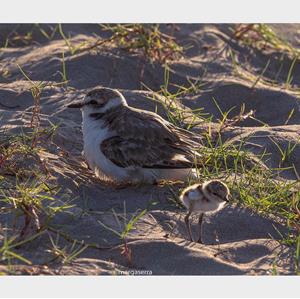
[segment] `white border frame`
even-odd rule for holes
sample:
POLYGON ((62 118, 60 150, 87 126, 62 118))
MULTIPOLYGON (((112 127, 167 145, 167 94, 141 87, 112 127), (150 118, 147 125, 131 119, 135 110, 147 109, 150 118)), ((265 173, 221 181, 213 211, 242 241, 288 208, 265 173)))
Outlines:
POLYGON ((113 22, 119 23, 132 22, 148 23, 146 22, 167 23, 241 23, 255 22, 268 23, 282 23, 286 22, 295 23, 300 22, 300 0, 294 0, 207 0, 160 0, 86 0, 82 1, 58 0, 41 1, 33 0, 1 0, 0 19, 0 23, 97 23, 102 22, 106 23, 113 22))
POLYGON ((14 298, 18 297, 25 298, 118 298, 180 298, 184 297, 195 298, 288 298, 299 298, 300 277, 294 276, 274 277, 266 276, 190 276, 154 276, 150 277, 140 276, 133 277, 133 276, 126 277, 114 276, 111 277, 105 276, 24 276, 22 277, 0 277, 0 287, 1 297, 14 298))
MULTIPOLYGON (((180 0, 108 0, 104 1, 98 0, 51 0, 47 1, 27 0, 3 0, 1 4, 0 15, 0 23, 117 23, 134 22, 146 23, 150 22, 161 23, 247 23, 251 22, 272 23, 300 23, 300 0, 287 0, 283 1, 275 0, 180 0)), ((20 297, 25 298, 91 298, 108 297, 139 298, 159 297, 176 298, 180 297, 233 298, 298 298, 300 291, 300 277, 275 277, 225 276, 184 276, 120 277, 90 277, 84 276, 53 277, 37 276, 35 277, 0 277, 0 296, 10 298, 20 297)))

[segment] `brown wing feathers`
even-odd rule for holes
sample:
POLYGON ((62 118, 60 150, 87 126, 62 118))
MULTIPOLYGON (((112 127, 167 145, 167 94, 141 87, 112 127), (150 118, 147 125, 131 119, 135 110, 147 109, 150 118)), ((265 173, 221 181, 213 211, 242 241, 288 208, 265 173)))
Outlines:
POLYGON ((121 167, 138 166, 145 168, 192 168, 195 155, 191 148, 197 144, 190 139, 190 132, 182 130, 178 130, 166 121, 154 114, 142 111, 129 107, 121 107, 113 110, 105 114, 103 118, 105 126, 108 126, 110 130, 115 130, 118 135, 105 140, 101 145, 101 150, 112 162, 121 167))

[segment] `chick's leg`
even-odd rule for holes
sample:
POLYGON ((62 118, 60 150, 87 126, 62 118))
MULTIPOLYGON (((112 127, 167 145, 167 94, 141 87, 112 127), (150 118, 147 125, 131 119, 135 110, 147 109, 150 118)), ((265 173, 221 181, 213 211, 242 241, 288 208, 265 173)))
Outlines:
POLYGON ((193 241, 191 229, 191 227, 190 223, 189 218, 191 214, 190 210, 185 217, 186 218, 184 218, 187 229, 189 236, 190 241, 194 242, 193 241))
POLYGON ((197 242, 202 244, 203 243, 202 240, 202 225, 204 213, 201 213, 199 216, 199 223, 198 221, 199 225, 199 237, 197 242))

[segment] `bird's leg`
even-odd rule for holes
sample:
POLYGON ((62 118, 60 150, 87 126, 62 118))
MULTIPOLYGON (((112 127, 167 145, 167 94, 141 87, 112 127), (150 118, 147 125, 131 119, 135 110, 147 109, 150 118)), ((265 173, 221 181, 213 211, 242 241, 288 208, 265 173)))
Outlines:
POLYGON ((204 213, 201 213, 199 216, 199 223, 198 221, 199 225, 199 237, 197 242, 202 244, 203 243, 202 240, 202 225, 204 213))
POLYGON ((187 229, 189 235, 190 241, 194 242, 193 241, 191 229, 191 227, 190 223, 189 218, 191 214, 190 210, 185 217, 186 218, 184 218, 187 229))

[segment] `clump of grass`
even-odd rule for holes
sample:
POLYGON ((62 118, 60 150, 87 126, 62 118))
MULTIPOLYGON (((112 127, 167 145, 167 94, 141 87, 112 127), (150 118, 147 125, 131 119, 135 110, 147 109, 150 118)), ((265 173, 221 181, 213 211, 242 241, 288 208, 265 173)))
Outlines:
POLYGON ((293 80, 293 74, 292 76, 294 68, 296 62, 298 61, 299 53, 297 53, 297 54, 294 58, 290 66, 287 76, 285 84, 285 86, 287 89, 290 88, 293 80))
POLYGON ((299 221, 298 216, 295 212, 292 203, 292 198, 298 191, 293 190, 296 186, 296 182, 291 183, 284 181, 273 180, 271 171, 264 170, 253 168, 242 174, 242 180, 234 182, 234 188, 238 193, 241 201, 248 206, 252 207, 257 211, 264 213, 266 215, 273 215, 280 218, 285 222, 285 224, 291 225, 295 224, 299 221))
POLYGON ((0 228, 0 232, 3 236, 3 238, 0 242, 0 263, 5 263, 8 267, 8 273, 14 274, 14 270, 13 263, 15 260, 28 265, 32 265, 32 262, 28 259, 21 255, 17 253, 17 249, 21 246, 27 244, 31 242, 41 235, 44 232, 40 232, 20 241, 20 239, 18 242, 18 236, 16 235, 11 236, 7 236, 7 233, 0 228))
MULTIPOLYGON (((213 118, 212 114, 206 113, 202 107, 187 111, 179 106, 179 102, 180 104, 182 97, 195 95, 201 91, 205 87, 206 83, 204 83, 201 76, 196 80, 187 79, 186 85, 181 85, 170 83, 170 69, 166 65, 164 73, 164 82, 157 91, 154 91, 144 84, 142 85, 152 94, 148 98, 162 105, 168 119, 168 121, 177 126, 187 130, 190 130, 202 124, 207 124, 211 122, 213 118)), ((245 110, 245 105, 241 106, 239 114, 231 119, 229 119, 228 115, 235 107, 225 112, 221 111, 217 101, 213 98, 215 104, 220 112, 222 117, 219 121, 219 133, 228 127, 236 125, 248 119, 252 119, 256 120, 254 116, 255 111, 251 110, 247 112, 245 110)))
POLYGON ((0 174, 18 177, 29 177, 33 176, 37 173, 41 172, 47 175, 48 171, 46 166, 39 156, 39 153, 43 148, 42 144, 52 138, 57 129, 57 125, 52 125, 49 127, 37 130, 33 130, 26 133, 23 132, 15 135, 7 135, 5 131, 0 132, 0 174))
POLYGON ((245 104, 242 104, 240 110, 239 114, 230 119, 229 117, 229 113, 236 107, 233 107, 227 111, 223 112, 215 99, 213 97, 213 100, 222 117, 219 121, 218 124, 219 124, 217 134, 219 137, 219 134, 223 132, 226 128, 235 126, 240 123, 250 118, 250 119, 254 119, 254 110, 250 110, 249 112, 245 112, 245 104))
POLYGON ((249 46, 251 46, 260 50, 277 50, 280 52, 284 52, 292 55, 293 56, 298 56, 299 50, 295 48, 289 43, 283 39, 278 36, 271 28, 271 27, 266 24, 241 24, 237 25, 233 33, 234 37, 238 40, 249 46))
POLYGON ((123 25, 119 24, 117 25, 102 25, 103 29, 112 33, 111 41, 121 48, 129 52, 141 55, 146 61, 164 63, 177 59, 183 55, 183 48, 176 43, 175 38, 160 31, 159 25, 133 24, 129 24, 123 25))
POLYGON ((24 223, 20 232, 20 238, 24 237, 32 224, 35 228, 37 232, 46 226, 53 216, 60 211, 69 208, 69 206, 59 206, 57 201, 54 196, 56 195, 59 190, 57 186, 52 186, 47 183, 45 179, 36 177, 34 178, 23 182, 17 179, 14 186, 8 189, 3 189, 0 199, 3 207, 2 212, 15 214, 17 218, 21 217, 24 219, 24 223))
MULTIPOLYGON (((159 90, 154 91, 150 88, 144 84, 142 84, 146 90, 150 91, 151 93, 147 98, 162 105, 168 119, 168 121, 177 126, 185 129, 190 130, 194 127, 202 123, 211 121, 212 116, 204 112, 202 108, 192 109, 188 111, 185 110, 178 105, 183 97, 190 95, 197 94, 205 85, 200 78, 197 80, 193 80, 187 79, 186 85, 180 85, 174 84, 170 82, 170 70, 168 66, 165 66, 164 73, 164 83, 161 85, 159 90)), ((157 106, 155 111, 157 113, 157 106)))
POLYGON ((21 66, 17 65, 20 71, 25 78, 30 84, 30 85, 29 89, 32 95, 33 101, 32 115, 31 118, 30 127, 34 129, 34 133, 35 132, 33 136, 35 137, 32 141, 32 147, 33 147, 37 144, 39 136, 38 131, 39 133, 40 126, 40 122, 41 102, 40 104, 41 95, 43 91, 46 87, 50 87, 48 88, 59 86, 64 84, 68 82, 67 77, 65 62, 65 57, 63 52, 62 57, 62 72, 60 72, 61 75, 64 81, 56 83, 58 82, 35 81, 31 80, 31 79, 21 67, 21 66))
MULTIPOLYGON (((230 55, 233 72, 234 75, 248 81, 252 82, 251 88, 251 92, 254 91, 255 87, 260 83, 264 85, 271 86, 278 86, 278 82, 276 81, 278 76, 273 80, 270 79, 263 76, 269 67, 271 60, 269 59, 266 63, 264 67, 258 75, 253 75, 251 71, 247 71, 243 65, 238 62, 237 56, 235 52, 231 49, 229 49, 229 53, 230 55)), ((251 93, 248 95, 251 96, 251 93)))
POLYGON ((33 129, 29 132, 9 136, 5 130, 0 130, 0 216, 8 215, 11 219, 12 227, 8 229, 13 230, 13 240, 4 242, 3 253, 6 259, 11 244, 17 243, 21 245, 23 240, 29 238, 39 232, 46 230, 52 219, 58 214, 69 209, 72 205, 63 198, 59 199, 58 194, 60 188, 53 182, 49 182, 52 178, 46 162, 40 158, 40 152, 44 150, 44 144, 49 142, 55 132, 57 126, 53 125, 49 128, 40 129, 37 131, 33 129))
POLYGON ((38 129, 40 125, 40 98, 43 88, 45 88, 47 84, 43 82, 36 82, 32 81, 20 66, 18 65, 19 70, 20 70, 23 75, 31 84, 30 91, 31 91, 34 102, 33 111, 32 109, 31 127, 35 127, 38 131, 38 129))
POLYGON ((89 245, 85 244, 80 244, 75 240, 73 241, 71 245, 66 245, 62 247, 59 243, 59 239, 60 235, 58 233, 56 236, 55 241, 49 233, 49 237, 51 244, 51 245, 47 251, 48 252, 54 256, 48 263, 58 260, 64 265, 68 265, 69 264, 89 247, 89 245))
MULTIPOLYGON (((0 133, 0 216, 9 215, 12 227, 5 228, 13 231, 13 237, 6 238, 0 246, 0 258, 4 262, 9 265, 12 260, 18 260, 28 265, 30 262, 15 253, 13 249, 23 245, 25 240, 32 241, 31 237, 50 229, 51 221, 58 213, 67 212, 73 206, 65 199, 65 195, 59 194, 60 188, 55 184, 46 160, 41 158, 41 154, 45 149, 45 145, 49 143, 55 133, 58 126, 51 124, 47 127, 42 127, 40 118, 41 108, 40 98, 44 88, 60 85, 62 83, 44 82, 39 82, 31 80, 24 70, 19 66, 20 71, 30 84, 29 89, 33 98, 33 106, 31 120, 29 125, 23 128, 26 133, 22 132, 17 134, 8 134, 1 126, 0 133)), ((63 57, 63 63, 62 76, 66 77, 66 70, 63 57)))
POLYGON ((287 165, 291 165, 290 160, 292 154, 296 148, 296 147, 300 145, 300 140, 294 141, 295 142, 288 141, 287 147, 280 146, 276 141, 271 138, 270 139, 274 144, 277 148, 281 156, 279 167, 283 167, 287 165))
MULTIPOLYGON (((275 81, 277 81, 279 75, 282 70, 284 56, 288 56, 292 59, 287 75, 285 82, 285 88, 290 89, 293 79, 293 71, 296 63, 299 59, 300 51, 288 42, 278 36, 271 28, 271 27, 265 24, 241 24, 237 25, 233 31, 233 35, 235 39, 248 46, 257 49, 262 52, 273 51, 282 52, 281 60, 281 64, 279 69, 273 80, 268 80, 262 77, 264 73, 267 69, 270 63, 269 59, 267 63, 261 74, 257 79, 267 84, 279 84, 275 81)), ((239 69, 235 61, 234 64, 234 68, 235 72, 239 69)), ((257 82, 255 82, 254 85, 255 86, 257 82)))
POLYGON ((46 39, 50 41, 53 40, 54 37, 57 31, 58 31, 59 25, 54 26, 54 27, 50 25, 48 25, 48 29, 43 28, 40 24, 35 24, 35 26, 39 31, 46 39))
POLYGON ((70 35, 66 36, 66 34, 64 32, 61 24, 59 24, 58 27, 58 31, 65 42, 66 46, 67 46, 69 51, 71 55, 74 55, 86 45, 86 42, 78 43, 80 44, 74 45, 71 41, 71 37, 70 35))
POLYGON ((68 81, 67 73, 66 69, 65 56, 64 51, 62 54, 62 71, 58 73, 62 74, 61 75, 63 84, 64 83, 67 83, 68 81))
POLYGON ((20 216, 24 218, 24 224, 20 233, 20 237, 24 236, 28 230, 29 226, 33 224, 39 232, 51 219, 57 213, 70 207, 68 204, 64 204, 56 199, 55 196, 59 190, 58 186, 52 185, 47 181, 51 176, 50 172, 45 162, 40 158, 39 153, 44 149, 43 144, 50 140, 58 127, 53 125, 49 128, 34 130, 26 134, 24 133, 13 135, 6 135, 4 131, 0 136, 0 147, 1 151, 0 162, 0 173, 3 177, 0 181, 0 199, 1 205, 0 212, 4 213, 14 213, 17 219, 20 216), (15 179, 8 179, 7 176, 13 177, 15 179))
POLYGON ((115 220, 118 225, 120 230, 119 231, 112 228, 99 221, 98 222, 99 224, 109 231, 110 231, 119 238, 123 245, 122 244, 121 251, 121 255, 125 256, 126 259, 129 265, 133 265, 133 260, 132 251, 128 243, 128 236, 133 229, 134 229, 136 224, 141 217, 144 216, 147 211, 146 209, 142 210, 138 210, 129 218, 127 217, 126 206, 125 201, 124 203, 124 210, 122 214, 117 214, 113 209, 112 212, 115 220))
POLYGON ((19 244, 15 242, 17 237, 18 236, 13 236, 9 238, 8 238, 6 234, 4 232, 4 236, 0 243, 0 261, 2 262, 6 262, 8 266, 11 266, 11 263, 13 259, 16 259, 30 265, 31 263, 32 262, 22 256, 13 251, 13 249, 19 244))
POLYGON ((18 45, 27 46, 33 43, 33 33, 34 32, 30 31, 24 34, 21 34, 16 31, 13 31, 8 35, 7 40, 7 45, 11 47, 17 46, 18 45))
POLYGON ((35 37, 40 37, 40 34, 41 35, 50 41, 53 40, 53 39, 55 35, 58 30, 58 25, 53 26, 51 25, 45 25, 41 26, 40 24, 34 24, 34 26, 30 26, 30 28, 27 32, 23 33, 19 33, 19 26, 23 26, 21 25, 22 24, 18 25, 7 35, 6 40, 4 47, 8 46, 12 47, 19 46, 29 46, 33 44, 40 44, 35 39, 35 37))

